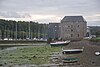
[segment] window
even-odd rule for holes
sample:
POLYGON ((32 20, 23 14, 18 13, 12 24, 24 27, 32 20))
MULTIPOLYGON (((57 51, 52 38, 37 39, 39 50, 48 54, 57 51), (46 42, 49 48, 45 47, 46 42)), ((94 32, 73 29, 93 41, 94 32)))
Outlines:
POLYGON ((71 31, 72 32, 73 32, 72 28, 71 31))
POLYGON ((79 34, 76 35, 79 37, 79 34))
POLYGON ((71 37, 73 37, 73 34, 71 34, 71 37))
POLYGON ((79 25, 78 26, 79 28, 79 25))
POLYGON ((70 27, 69 25, 68 27, 70 27))

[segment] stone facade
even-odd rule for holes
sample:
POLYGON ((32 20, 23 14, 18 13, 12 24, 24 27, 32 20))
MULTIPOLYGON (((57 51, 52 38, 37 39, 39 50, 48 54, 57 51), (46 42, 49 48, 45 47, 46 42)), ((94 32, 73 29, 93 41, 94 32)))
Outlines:
POLYGON ((61 38, 65 40, 76 40, 83 39, 86 35, 87 27, 87 23, 82 16, 65 16, 61 21, 61 38))

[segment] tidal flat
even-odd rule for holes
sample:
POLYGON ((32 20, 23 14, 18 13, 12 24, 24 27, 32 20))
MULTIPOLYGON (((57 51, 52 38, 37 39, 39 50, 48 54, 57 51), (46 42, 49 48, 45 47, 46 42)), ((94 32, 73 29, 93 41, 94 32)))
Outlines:
POLYGON ((53 53, 51 52, 60 52, 61 51, 61 47, 52 47, 47 45, 45 46, 33 46, 19 47, 14 47, 10 48, 10 50, 5 49, 7 50, 1 50, 0 53, 0 64, 12 64, 10 65, 16 64, 14 65, 18 64, 20 65, 21 64, 36 64, 36 65, 40 64, 44 64, 49 63, 50 55, 51 54, 53 53))

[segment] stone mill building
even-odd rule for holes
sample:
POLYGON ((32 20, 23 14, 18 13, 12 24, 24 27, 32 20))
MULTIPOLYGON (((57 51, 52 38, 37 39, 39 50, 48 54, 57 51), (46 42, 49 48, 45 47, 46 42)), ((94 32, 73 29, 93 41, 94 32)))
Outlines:
POLYGON ((83 16, 65 16, 61 21, 61 32, 60 37, 64 40, 79 40, 85 37, 86 35, 87 27, 87 23, 85 19, 84 20, 83 16))

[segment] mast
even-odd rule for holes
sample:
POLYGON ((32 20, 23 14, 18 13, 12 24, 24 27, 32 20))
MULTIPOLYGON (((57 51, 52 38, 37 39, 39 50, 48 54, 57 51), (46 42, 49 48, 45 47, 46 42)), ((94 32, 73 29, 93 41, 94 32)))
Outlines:
POLYGON ((17 39, 17 21, 16 23, 16 41, 17 39))
POLYGON ((1 29, 0 31, 0 41, 1 39, 1 29))
POLYGON ((30 38, 30 21, 29 23, 29 40, 30 38))
POLYGON ((39 26, 38 28, 38 40, 39 38, 39 26))
POLYGON ((4 38, 7 38, 6 28, 6 24, 5 26, 4 31, 4 38))
POLYGON ((43 38, 45 39, 46 38, 45 34, 46 34, 45 24, 44 23, 43 30, 43 38))

